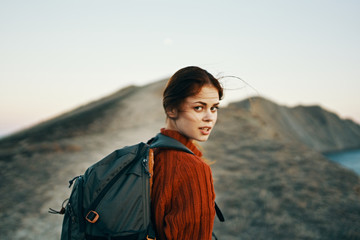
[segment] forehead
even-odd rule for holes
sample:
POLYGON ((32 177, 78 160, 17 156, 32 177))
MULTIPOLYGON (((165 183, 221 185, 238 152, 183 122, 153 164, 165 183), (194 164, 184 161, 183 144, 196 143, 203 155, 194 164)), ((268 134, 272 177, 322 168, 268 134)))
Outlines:
POLYGON ((219 102, 219 95, 218 91, 214 86, 210 85, 206 85, 202 87, 198 94, 188 97, 186 100, 191 103, 192 102, 196 102, 200 101, 214 104, 219 102))

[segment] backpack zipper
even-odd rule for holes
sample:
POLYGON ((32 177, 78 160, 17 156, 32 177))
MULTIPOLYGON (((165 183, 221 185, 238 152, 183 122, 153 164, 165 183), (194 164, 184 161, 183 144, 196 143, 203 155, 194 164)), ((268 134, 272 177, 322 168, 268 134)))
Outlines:
POLYGON ((84 217, 83 200, 83 186, 84 181, 83 176, 79 176, 77 179, 77 181, 79 181, 77 186, 79 189, 78 194, 78 211, 80 211, 78 218, 79 224, 79 228, 80 232, 85 232, 85 221, 84 217))
POLYGON ((70 217, 69 218, 68 233, 68 239, 71 239, 72 221, 73 223, 73 215, 70 202, 69 202, 67 207, 69 212, 70 217))
MULTIPOLYGON (((151 174, 149 171, 149 153, 147 153, 146 156, 143 161, 143 165, 145 170, 145 175, 146 173, 148 177, 143 177, 143 186, 145 190, 145 194, 143 202, 144 208, 144 225, 148 231, 150 222, 147 221, 150 219, 150 215, 149 210, 150 212, 150 205, 149 207, 150 201, 150 196, 149 189, 150 185, 149 180, 151 176, 151 174)), ((151 149, 147 149, 148 152, 151 149)), ((146 234, 148 234, 147 232, 146 234)))
POLYGON ((143 159, 142 164, 144 168, 146 174, 147 174, 150 179, 151 175, 151 172, 150 174, 149 170, 148 155, 147 157, 143 159))

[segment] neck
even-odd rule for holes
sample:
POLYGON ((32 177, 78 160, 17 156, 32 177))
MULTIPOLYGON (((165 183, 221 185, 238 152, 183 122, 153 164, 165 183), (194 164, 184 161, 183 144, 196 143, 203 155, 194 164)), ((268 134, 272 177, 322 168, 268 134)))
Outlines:
POLYGON ((168 118, 166 120, 166 124, 165 129, 169 130, 173 130, 178 131, 178 129, 176 125, 176 121, 174 119, 168 118))
POLYGON ((179 133, 187 138, 192 142, 194 143, 195 141, 193 139, 189 139, 185 134, 178 129, 176 122, 176 120, 169 118, 167 118, 166 121, 165 129, 167 130, 171 130, 179 132, 179 133))

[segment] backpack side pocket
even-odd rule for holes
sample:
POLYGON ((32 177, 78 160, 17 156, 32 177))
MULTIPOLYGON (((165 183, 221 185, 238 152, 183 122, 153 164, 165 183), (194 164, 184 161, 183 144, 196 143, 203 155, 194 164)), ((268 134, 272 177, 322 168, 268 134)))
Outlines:
POLYGON ((69 200, 65 208, 65 213, 63 221, 61 237, 61 240, 85 240, 85 220, 83 214, 83 206, 82 208, 83 200, 83 176, 78 176, 74 185, 69 200))

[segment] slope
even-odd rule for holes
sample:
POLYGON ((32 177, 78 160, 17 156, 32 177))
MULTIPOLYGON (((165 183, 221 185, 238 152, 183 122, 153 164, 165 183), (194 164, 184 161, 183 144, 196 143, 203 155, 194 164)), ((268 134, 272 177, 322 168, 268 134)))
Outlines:
MULTIPOLYGON (((295 118, 291 109, 284 108, 264 99, 254 104, 259 99, 251 99, 253 108, 249 108, 249 100, 232 104, 227 108, 221 110, 218 124, 211 139, 203 145, 209 158, 217 161, 212 165, 215 181, 215 188, 219 205, 224 209, 224 213, 227 218, 226 224, 216 222, 215 229, 223 239, 315 239, 360 239, 360 205, 359 201, 360 193, 360 179, 353 171, 343 169, 336 164, 329 161, 312 146, 308 146, 309 142, 302 143, 293 127, 299 131, 308 131, 307 126, 294 122, 298 126, 290 126, 285 122, 295 118)), ((311 136, 314 141, 321 142, 323 136, 316 136, 320 129, 311 136)), ((310 113, 303 109, 303 115, 298 116, 306 119, 310 113)), ((360 138, 353 137, 356 143, 360 143, 360 138)), ((342 146, 350 147, 345 141, 342 146)), ((325 110, 317 109, 321 114, 325 110)), ((344 131, 348 130, 345 124, 344 131)), ((328 150, 331 145, 326 145, 328 150)))
MULTIPOLYGON (((335 150, 359 146, 358 125, 352 122, 342 120, 320 108, 307 107, 287 108, 267 100, 254 98, 231 104, 226 108, 220 110, 218 123, 209 141, 203 144, 205 156, 218 162, 212 165, 218 202, 222 207, 228 221, 224 224, 216 224, 215 229, 222 239, 337 239, 345 238, 354 239, 359 238, 360 213, 359 198, 360 187, 359 177, 324 158, 318 151, 335 150), (330 135, 325 134, 330 131, 333 135, 344 133, 335 140, 326 141, 330 135), (325 116, 327 124, 314 125, 324 121, 320 116, 325 116), (311 125, 316 126, 315 131, 311 125)), ((165 119, 161 104, 161 94, 165 84, 165 80, 140 87, 128 87, 102 99, 93 102, 40 124, 0 140, 0 192, 2 196, 0 204, 0 231, 3 239, 59 239, 62 217, 47 214, 48 207, 58 208, 63 199, 67 198, 70 192, 66 185, 68 180, 84 172, 86 168, 116 148, 146 140, 158 132, 165 119)))
POLYGON ((280 136, 284 138, 288 141, 294 141, 303 143, 317 151, 323 152, 344 150, 347 149, 360 148, 360 125, 350 120, 345 120, 333 113, 325 110, 319 106, 298 106, 291 108, 279 105, 266 99, 259 97, 255 97, 237 103, 233 103, 232 106, 236 106, 242 108, 251 109, 252 114, 256 117, 261 117, 264 125, 270 125, 276 132, 280 136))

